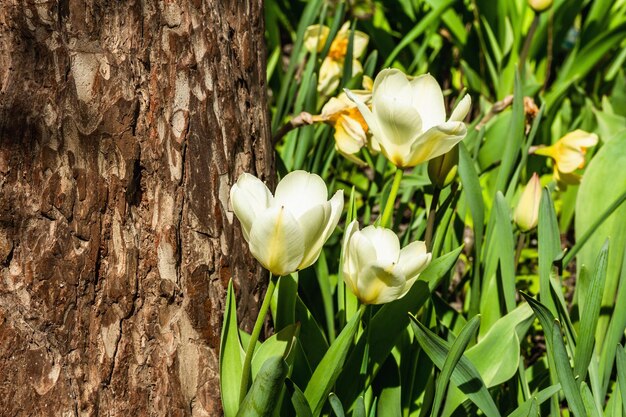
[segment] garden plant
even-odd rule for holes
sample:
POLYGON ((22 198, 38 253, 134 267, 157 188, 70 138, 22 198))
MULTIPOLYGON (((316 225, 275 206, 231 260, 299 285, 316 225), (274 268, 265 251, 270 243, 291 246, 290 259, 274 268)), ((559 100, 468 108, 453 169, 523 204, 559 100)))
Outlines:
POLYGON ((268 84, 279 180, 274 190, 249 173, 242 174, 230 191, 230 203, 251 253, 269 273, 269 282, 251 335, 239 328, 234 287, 229 285, 221 337, 220 370, 222 404, 225 416, 395 416, 626 416, 626 262, 626 0, 391 0, 309 1, 267 0, 265 4, 268 84))

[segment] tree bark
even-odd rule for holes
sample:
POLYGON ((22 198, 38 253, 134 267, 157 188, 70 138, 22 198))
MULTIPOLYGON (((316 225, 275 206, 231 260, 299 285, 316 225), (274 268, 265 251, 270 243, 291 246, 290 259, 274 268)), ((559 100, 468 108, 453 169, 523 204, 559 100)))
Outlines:
POLYGON ((238 303, 245 328, 254 316, 263 272, 252 259, 228 205, 229 187, 241 172, 250 172, 270 181, 273 167, 265 98, 265 58, 261 1, 181 0, 68 0, 46 1, 0 0, 0 416, 220 416, 218 353, 226 284, 233 276, 238 294, 248 294, 238 303))

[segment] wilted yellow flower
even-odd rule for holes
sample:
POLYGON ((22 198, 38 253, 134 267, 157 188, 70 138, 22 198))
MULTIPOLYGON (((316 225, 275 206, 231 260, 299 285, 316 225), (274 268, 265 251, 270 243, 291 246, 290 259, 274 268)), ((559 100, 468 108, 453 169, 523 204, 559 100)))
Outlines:
POLYGON ((393 301, 406 295, 421 273, 430 263, 432 255, 428 253, 424 242, 414 241, 401 250, 398 237, 392 230, 383 227, 369 226, 360 231, 358 221, 354 220, 347 226, 343 242, 343 278, 349 288, 363 304, 380 304, 393 301))
POLYGON ((526 232, 537 226, 538 221, 540 198, 541 200, 542 190, 538 175, 534 173, 522 193, 515 210, 513 218, 521 231, 526 232))
MULTIPOLYGON (((347 51, 350 38, 350 23, 346 22, 337 33, 331 44, 328 54, 324 59, 320 68, 317 88, 319 93, 323 96, 330 96, 337 88, 343 73, 344 62, 347 51)), ((327 26, 319 25, 312 25, 307 28, 304 35, 304 45, 307 50, 311 52, 315 51, 321 52, 329 36, 330 30, 327 26)), ((365 52, 369 39, 368 35, 360 31, 355 30, 354 34, 352 74, 355 75, 363 71, 362 64, 357 60, 365 52)))
MULTIPOLYGON (((366 164, 356 156, 360 149, 368 143, 368 127, 363 118, 355 103, 348 98, 345 93, 341 93, 338 97, 331 98, 324 106, 320 115, 316 115, 312 117, 312 121, 327 123, 334 127, 335 131, 334 135, 335 143, 335 147, 338 152, 357 164, 366 164)), ((368 103, 371 101, 371 88, 372 80, 368 77, 364 77, 364 83, 365 90, 356 90, 352 92, 357 94, 363 102, 368 103)))
POLYGON ((584 167, 586 149, 596 145, 598 141, 598 135, 580 130, 576 130, 568 133, 551 146, 539 148, 535 150, 536 154, 551 157, 554 161, 554 176, 557 182, 565 184, 576 184, 580 182, 580 176, 573 171, 584 167))
POLYGON ((372 109, 346 89, 348 96, 356 103, 370 130, 382 153, 395 165, 401 168, 412 167, 446 153, 466 136, 466 127, 463 121, 470 109, 471 103, 470 95, 466 95, 459 103, 447 121, 442 90, 437 82, 431 75, 427 74, 416 77, 409 77, 397 69, 385 69, 378 74, 375 80, 372 93, 372 109))
POLYGON ((233 211, 241 223, 243 235, 249 245, 252 255, 267 269, 277 276, 288 274, 312 265, 319 257, 322 247, 337 225, 343 206, 343 191, 337 191, 329 201, 326 185, 320 176, 303 171, 292 171, 279 182, 274 197, 265 184, 253 175, 245 173, 241 175, 231 189, 230 196, 233 211))

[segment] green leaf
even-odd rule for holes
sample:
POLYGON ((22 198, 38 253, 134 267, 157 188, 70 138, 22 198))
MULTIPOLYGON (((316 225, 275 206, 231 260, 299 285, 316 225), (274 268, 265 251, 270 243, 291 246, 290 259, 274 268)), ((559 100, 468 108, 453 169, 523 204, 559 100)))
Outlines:
POLYGON ((383 68, 391 66, 399 53, 410 44, 427 29, 433 26, 439 19, 442 13, 454 4, 455 0, 444 0, 434 9, 421 19, 419 23, 410 31, 402 39, 389 55, 385 61, 383 68))
POLYGON ((617 374, 617 378, 618 382, 620 395, 621 395, 623 411, 624 415, 626 415, 626 352, 620 343, 618 345, 616 355, 617 374))
POLYGON ((539 274, 540 278, 540 298, 542 303, 549 309, 553 316, 556 315, 556 305, 551 295, 551 289, 550 278, 552 270, 552 262, 560 253, 560 235, 555 211, 550 192, 548 189, 544 188, 540 202, 538 225, 539 274))
POLYGON ((260 346, 260 347, 255 350, 251 365, 252 373, 252 377, 254 378, 266 360, 273 356, 283 356, 291 346, 294 338, 299 331, 299 324, 288 326, 264 341, 260 346))
POLYGON ((316 367, 319 362, 321 361, 324 354, 328 349, 328 344, 319 325, 298 295, 296 302, 296 319, 301 325, 301 329, 299 337, 301 343, 311 367, 316 367))
MULTIPOLYGON (((463 355, 454 369, 450 380, 462 391, 489 417, 501 416, 480 375, 470 360, 463 355)), ((412 322, 412 327, 416 335, 416 339, 427 354, 436 366, 441 369, 450 351, 450 344, 433 333, 417 320, 414 316, 410 315, 412 322)))
POLYGON ((583 237, 588 237, 586 244, 581 248, 577 256, 577 264, 579 268, 583 265, 590 267, 594 262, 599 251, 608 236, 611 240, 611 249, 608 259, 606 278, 602 301, 601 312, 596 331, 597 350, 604 349, 603 345, 610 319, 610 312, 614 311, 616 294, 626 246, 626 224, 623 220, 626 216, 626 206, 621 199, 616 196, 626 196, 626 170, 622 169, 626 164, 626 132, 602 146, 592 159, 587 168, 582 182, 579 189, 576 206, 575 227, 577 240, 583 237), (619 206, 599 227, 597 223, 604 216, 614 201, 622 201, 619 206), (593 232, 589 237, 587 232, 593 232))
POLYGON ((337 417, 345 417, 343 406, 340 400, 334 393, 330 393, 328 397, 328 400, 336 416, 337 417))
POLYGON ((316 368, 305 390, 305 396, 313 411, 314 417, 319 415, 328 395, 342 368, 355 334, 359 327, 360 319, 363 313, 363 309, 359 309, 358 313, 353 316, 328 350, 316 368))
POLYGON ((533 316, 533 311, 528 304, 522 304, 497 321, 477 344, 471 347, 465 354, 472 362, 481 375, 487 387, 493 387, 503 383, 511 378, 517 372, 520 355, 520 338, 525 334, 532 322, 533 316))
POLYGON ((507 185, 516 160, 523 144, 524 134, 524 112, 523 93, 519 73, 516 72, 514 96, 512 110, 512 115, 508 132, 508 138, 506 142, 505 148, 498 174, 496 185, 496 191, 506 192, 507 185))
POLYGON ((449 353, 446 358, 439 377, 437 378, 435 394, 431 416, 438 416, 445 392, 454 369, 461 358, 468 345, 476 334, 480 324, 480 315, 476 315, 465 325, 452 345, 449 353))
POLYGON ((586 413, 586 416, 591 417, 602 417, 602 412, 598 409, 592 393, 589 387, 583 379, 580 387, 581 393, 582 398, 586 413))
POLYGON ((496 232, 493 236, 495 248, 498 253, 502 281, 501 282, 504 299, 507 311, 512 311, 515 307, 515 273, 514 258, 515 248, 508 204, 499 190, 496 195, 495 205, 496 215, 496 232))
POLYGON ((295 323, 295 307, 298 285, 298 272, 280 277, 278 281, 276 289, 272 297, 271 308, 272 316, 274 320, 274 326, 276 330, 281 330, 286 327, 295 323))
POLYGON ((236 303, 232 280, 229 281, 225 305, 224 320, 222 328, 220 343, 220 388, 223 408, 225 417, 234 417, 239 407, 239 393, 245 353, 240 343, 236 313, 236 303))
POLYGON ((508 417, 521 417, 532 416, 534 417, 538 415, 539 410, 535 408, 537 407, 554 395, 558 393, 561 389, 560 384, 556 384, 550 386, 535 394, 529 399, 522 404, 515 410, 508 415, 508 417))
POLYGON ((296 412, 296 417, 312 417, 312 412, 308 403, 304 395, 298 386, 294 382, 289 379, 286 379, 285 382, 287 389, 290 394, 291 402, 296 412))
POLYGON ((570 54, 553 85, 550 91, 545 98, 548 108, 559 108, 553 105, 562 97, 566 91, 573 83, 587 75, 606 55, 610 50, 616 47, 623 41, 626 30, 626 21, 612 28, 606 30, 600 35, 579 50, 570 54))
POLYGON ((574 359, 574 373, 579 379, 584 381, 586 379, 587 369, 591 360, 594 346, 595 332, 599 316, 606 275, 606 271, 608 259, 609 243, 607 239, 597 258, 592 282, 590 284, 580 317, 581 317, 574 359))
POLYGON ((267 359, 259 371, 250 389, 242 402, 240 407, 237 413, 237 417, 270 417, 275 410, 277 406, 285 379, 287 375, 289 368, 282 356, 274 356, 267 359))
POLYGON ((471 286, 470 301, 470 314, 475 314, 478 310, 480 292, 479 289, 480 285, 482 248, 484 228, 484 215, 485 209, 482 194, 482 190, 477 172, 474 166, 474 162, 469 153, 464 143, 460 141, 459 146, 459 166, 458 170, 462 185, 464 190, 463 194, 469 206, 472 219, 472 225, 474 232, 474 246, 473 250, 474 254, 473 270, 471 286))
POLYGON ((396 417, 402 415, 401 398, 400 371, 393 355, 390 355, 382 366, 377 380, 381 385, 381 389, 377 406, 377 417, 396 417))
POLYGON ((567 353, 558 321, 556 319, 552 325, 552 343, 553 355, 557 374, 563 390, 565 397, 570 408, 576 416, 582 417, 586 415, 584 404, 579 388, 574 376, 567 353))
POLYGON ((352 416, 353 417, 366 417, 366 412, 364 400, 362 396, 359 396, 356 401, 356 402, 352 416))

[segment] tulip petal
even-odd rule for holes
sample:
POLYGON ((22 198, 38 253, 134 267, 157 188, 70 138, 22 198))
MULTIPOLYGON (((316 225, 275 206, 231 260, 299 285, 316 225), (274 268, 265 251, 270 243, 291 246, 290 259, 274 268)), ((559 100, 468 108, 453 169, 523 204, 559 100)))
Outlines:
POLYGON ((405 285, 403 290, 397 298, 398 299, 402 298, 403 297, 409 292, 411 288, 418 279, 419 275, 418 273, 418 276, 417 276, 406 281, 405 285))
POLYGON ((304 236, 304 255, 298 269, 303 269, 314 263, 318 258, 325 240, 323 238, 323 229, 326 225, 331 213, 330 203, 326 202, 325 204, 318 205, 311 208, 297 219, 304 236))
POLYGON ((235 214, 241 223, 244 238, 248 241, 253 222, 262 212, 268 208, 272 200, 272 196, 266 185, 256 177, 247 173, 243 173, 232 187, 230 193, 230 198, 232 207, 235 214))
POLYGON ((250 249, 253 256, 267 269, 277 276, 289 274, 296 271, 304 255, 304 235, 298 222, 285 206, 278 205, 267 209, 255 220, 250 233, 250 249))
POLYGON ((327 203, 328 191, 325 183, 318 175, 309 173, 301 170, 296 170, 286 175, 279 183, 276 189, 274 205, 284 205, 291 214, 296 218, 298 218, 312 207, 317 205, 321 205, 327 203))
POLYGON ((358 266, 356 257, 352 250, 350 250, 351 242, 353 235, 359 231, 359 225, 357 220, 353 220, 346 228, 342 243, 343 279, 349 287, 353 294, 358 294, 357 283, 358 266))
POLYGON ((422 120, 418 109, 413 104, 412 90, 406 75, 396 69, 388 69, 380 72, 375 80, 372 99, 372 111, 376 119, 379 131, 372 131, 382 148, 390 149, 387 144, 400 145, 411 143, 422 131, 422 120))
POLYGON ((364 268, 359 272, 358 291, 358 297, 360 301, 366 304, 383 304, 397 299, 404 293, 405 283, 405 278, 395 273, 393 269, 386 268, 376 264, 370 264, 364 268))
POLYGON ((369 36, 363 32, 356 30, 354 32, 353 57, 361 57, 366 50, 369 40, 369 36))
POLYGON ((361 97, 351 91, 345 88, 344 91, 350 100, 352 100, 356 105, 368 126, 371 133, 379 138, 381 134, 377 121, 372 112, 366 104, 362 101, 361 97))
POLYGON ((412 98, 412 106, 419 114, 422 122, 421 131, 425 131, 433 127, 444 123, 446 119, 445 108, 442 91, 437 81, 429 74, 425 74, 415 78, 410 82, 411 88, 409 93, 412 98))
POLYGON ((330 30, 327 26, 323 26, 316 24, 307 27, 304 34, 304 46, 307 51, 312 52, 316 51, 321 52, 327 40, 330 30))
POLYGON ((471 95, 465 95, 455 108, 452 113, 448 121, 455 121, 462 122, 465 118, 469 112, 471 107, 471 95))
POLYGON ((367 226, 360 233, 367 238, 376 250, 376 259, 378 264, 387 266, 398 262, 400 253, 400 244, 397 235, 389 229, 383 227, 367 226))
POLYGON ((585 161, 584 154, 579 150, 575 148, 571 148, 563 144, 557 148, 558 152, 554 155, 555 159, 556 165, 559 171, 563 173, 572 173, 578 168, 584 165, 585 161))
POLYGON ((343 63, 329 57, 326 57, 323 61, 319 71, 318 92, 323 96, 327 97, 333 94, 339 85, 340 80, 343 73, 343 63))
POLYGON ((402 275, 410 279, 416 278, 429 264, 433 255, 427 252, 427 249, 425 243, 421 241, 416 241, 411 243, 401 250, 398 263, 398 267, 402 271, 402 275))
POLYGON ((591 133, 578 129, 574 131, 567 134, 560 139, 565 145, 576 148, 587 148, 592 147, 596 145, 598 141, 598 135, 591 133))
POLYGON ((430 129, 424 133, 412 144, 410 157, 406 166, 411 167, 439 156, 448 152, 459 142, 466 136, 466 127, 464 123, 460 122, 447 122, 430 129))
POLYGON ((340 116, 335 125, 335 132, 334 136, 336 147, 341 153, 349 155, 357 153, 364 146, 366 139, 366 133, 360 123, 356 120, 346 116, 340 116))

